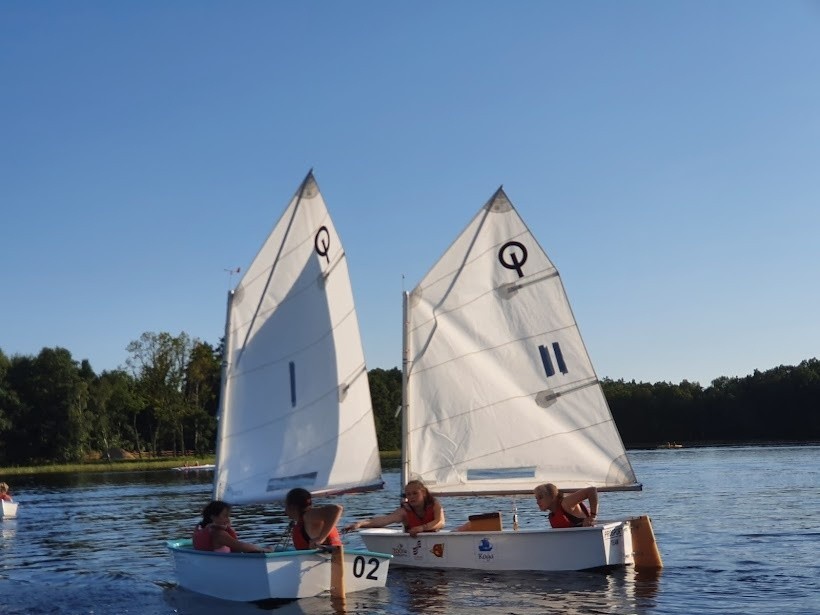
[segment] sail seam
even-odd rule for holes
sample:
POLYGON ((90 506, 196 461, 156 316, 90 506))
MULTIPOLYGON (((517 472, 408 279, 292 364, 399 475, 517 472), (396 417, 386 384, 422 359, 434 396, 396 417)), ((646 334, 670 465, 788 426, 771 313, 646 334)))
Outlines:
POLYGON ((489 295, 496 293, 498 289, 505 288, 519 289, 532 284, 554 278, 560 278, 560 276, 555 268, 551 270, 546 269, 530 275, 533 276, 539 276, 538 278, 524 283, 514 282, 515 286, 509 286, 510 282, 505 282, 496 287, 491 288, 487 291, 476 296, 470 300, 446 310, 434 308, 433 316, 414 326, 410 329, 411 333, 422 327, 426 326, 431 322, 436 321, 441 317, 460 311, 489 295))
POLYGON ((454 467, 462 466, 481 459, 534 444, 540 442, 559 436, 564 436, 614 422, 612 418, 605 420, 562 432, 557 432, 511 446, 507 446, 490 452, 486 454, 464 459, 454 466, 450 465, 442 466, 434 468, 426 468, 425 473, 433 473, 443 469, 454 467))
MULTIPOLYGON (((222 440, 238 437, 246 434, 275 424, 289 419, 301 412, 305 412, 328 397, 338 392, 338 386, 329 390, 307 403, 301 404, 299 408, 280 415, 269 420, 248 427, 240 431, 233 432, 225 436, 222 440)), ((354 381, 358 378, 361 372, 364 368, 364 364, 360 364, 360 366, 351 373, 355 375, 354 381)))
MULTIPOLYGON (((440 363, 423 367, 413 370, 414 375, 433 369, 435 369, 456 361, 485 352, 495 351, 506 346, 550 334, 568 330, 568 329, 577 328, 577 323, 573 323, 567 326, 538 332, 532 335, 516 338, 495 346, 489 346, 485 348, 481 348, 472 352, 462 354, 448 359, 440 363)), ((414 364, 418 362, 417 358, 414 364)))
POLYGON ((352 315, 355 319, 355 306, 350 310, 323 335, 312 342, 293 351, 287 354, 243 371, 235 371, 229 374, 228 378, 232 379, 250 374, 267 368, 276 364, 282 363, 312 347, 316 346, 329 337, 333 335, 334 331, 347 321, 352 315))

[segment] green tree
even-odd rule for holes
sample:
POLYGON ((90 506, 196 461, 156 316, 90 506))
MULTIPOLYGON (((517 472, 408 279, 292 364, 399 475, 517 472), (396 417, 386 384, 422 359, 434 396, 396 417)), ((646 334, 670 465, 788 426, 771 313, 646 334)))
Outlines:
MULTIPOLYGON (((127 347, 129 354, 126 363, 137 382, 137 389, 145 404, 144 410, 141 414, 149 435, 152 451, 156 454, 161 440, 164 435, 170 436, 168 443, 175 449, 177 442, 175 436, 179 436, 179 441, 184 441, 183 422, 188 410, 183 391, 186 373, 194 342, 184 331, 175 337, 166 332, 158 333, 146 332, 141 335, 139 340, 132 341, 127 347)), ((136 414, 134 420, 134 433, 139 434, 136 414)))
POLYGON ((401 416, 397 414, 397 409, 401 406, 402 396, 402 372, 397 368, 386 370, 377 368, 369 371, 368 376, 376 426, 378 445, 380 450, 396 450, 401 448, 401 416))
POLYGON ((80 367, 72 358, 70 352, 63 348, 44 348, 36 358, 26 357, 13 357, 8 370, 8 381, 16 393, 20 402, 13 420, 13 439, 9 438, 9 451, 15 461, 76 461, 82 459, 88 449, 90 426, 87 416, 88 388, 81 375, 80 367))
POLYGON ((92 446, 101 451, 109 461, 111 448, 120 447, 130 449, 139 449, 131 433, 131 420, 141 409, 140 401, 135 392, 136 384, 133 378, 122 369, 112 371, 105 371, 91 384, 89 399, 89 411, 95 427, 92 436, 92 446))
POLYGON ((212 443, 216 425, 216 415, 220 388, 221 368, 221 351, 215 349, 209 344, 202 342, 196 342, 192 350, 191 357, 186 370, 185 389, 185 395, 188 406, 187 422, 193 434, 192 446, 199 453, 213 448, 212 443))

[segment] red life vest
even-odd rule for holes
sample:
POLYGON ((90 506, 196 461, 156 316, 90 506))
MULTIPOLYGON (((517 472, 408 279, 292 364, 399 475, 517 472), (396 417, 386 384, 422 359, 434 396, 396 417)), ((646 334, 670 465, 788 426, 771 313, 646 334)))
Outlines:
MULTIPOLYGON (((195 550, 214 551, 212 531, 215 529, 220 529, 226 531, 232 538, 237 539, 237 533, 229 526, 224 528, 211 525, 204 528, 198 524, 193 533, 193 545, 195 550)), ((222 549, 228 547, 220 547, 220 551, 222 549)))
MULTIPOLYGON (((296 550, 305 550, 310 549, 310 541, 312 540, 308 535, 303 524, 301 522, 294 524, 292 535, 292 539, 296 550)), ((342 543, 338 530, 334 527, 329 534, 327 538, 322 544, 332 546, 340 546, 342 543)))
POLYGON ((402 505, 405 511, 405 516, 404 531, 408 532, 411 528, 423 525, 432 522, 434 519, 434 504, 426 505, 423 514, 421 517, 417 514, 409 504, 406 503, 402 505))
POLYGON ((578 517, 564 510, 563 506, 559 502, 558 510, 549 514, 549 519, 550 523, 553 528, 566 528, 582 526, 584 519, 589 516, 588 510, 583 502, 579 504, 585 516, 586 517, 578 517))

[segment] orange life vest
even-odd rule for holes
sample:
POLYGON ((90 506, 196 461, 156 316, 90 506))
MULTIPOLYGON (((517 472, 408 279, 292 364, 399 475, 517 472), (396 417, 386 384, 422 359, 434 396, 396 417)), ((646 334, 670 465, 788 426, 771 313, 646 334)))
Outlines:
POLYGON ((550 523, 553 528, 566 528, 582 526, 584 519, 589 516, 588 510, 583 502, 581 502, 580 506, 585 516, 583 517, 578 517, 564 510, 562 504, 559 503, 558 510, 549 514, 549 519, 550 523))
MULTIPOLYGON (((215 551, 213 544, 213 538, 212 533, 214 529, 221 529, 227 532, 232 538, 237 539, 237 533, 229 526, 224 528, 210 525, 204 528, 198 524, 193 533, 193 545, 195 550, 211 551, 215 551)), ((222 551, 225 549, 231 550, 227 547, 220 547, 218 550, 222 551)))
POLYGON ((404 529, 406 533, 409 529, 429 523, 434 520, 434 505, 432 504, 425 506, 422 516, 419 516, 407 502, 402 506, 406 511, 404 529))
MULTIPOLYGON (((310 541, 312 540, 308 535, 303 524, 300 522, 294 525, 293 529, 292 538, 294 546, 297 550, 305 550, 310 549, 310 541)), ((327 538, 322 544, 332 546, 340 546, 342 543, 338 530, 334 527, 329 534, 327 538)))

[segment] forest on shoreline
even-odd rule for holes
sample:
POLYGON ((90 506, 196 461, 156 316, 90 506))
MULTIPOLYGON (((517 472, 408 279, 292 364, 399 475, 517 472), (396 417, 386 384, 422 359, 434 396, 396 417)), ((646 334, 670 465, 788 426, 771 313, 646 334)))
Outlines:
MULTIPOLYGON (((214 450, 222 349, 185 335, 146 332, 127 346, 128 357, 123 368, 96 374, 87 360, 75 360, 66 348, 43 348, 36 356, 18 355, 7 357, 0 349, 0 466, 77 463, 91 460, 112 461, 111 451, 133 451, 139 460, 165 455, 208 455, 214 450)), ((805 443, 820 441, 820 360, 812 357, 795 366, 781 366, 742 377, 720 377, 706 387, 685 380, 678 384, 666 382, 647 383, 603 378, 601 383, 626 448, 651 448, 670 442, 692 444, 805 443)), ((395 414, 401 402, 401 370, 376 368, 368 371, 380 451, 394 451, 401 447, 400 417, 395 414)))

